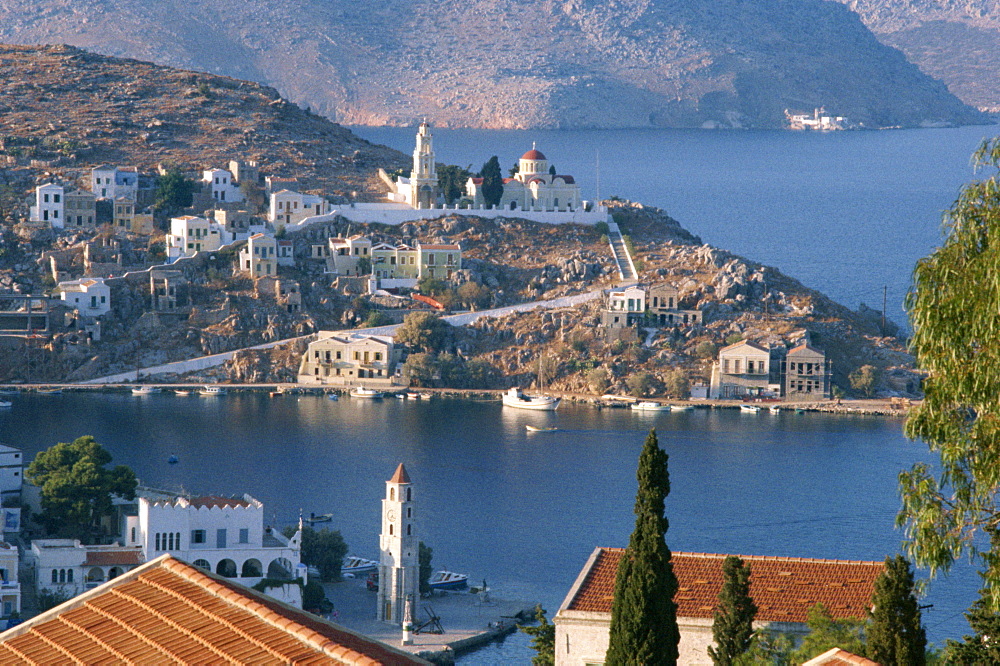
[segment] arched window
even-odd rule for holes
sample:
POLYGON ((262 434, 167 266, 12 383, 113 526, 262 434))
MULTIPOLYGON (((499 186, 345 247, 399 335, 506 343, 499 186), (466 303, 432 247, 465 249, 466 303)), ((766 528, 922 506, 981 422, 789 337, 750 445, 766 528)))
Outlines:
POLYGON ((136 528, 132 526, 131 531, 131 541, 135 543, 136 537, 136 528))
POLYGON ((156 533, 155 536, 155 550, 159 551, 160 549, 161 551, 161 537, 160 533, 156 533))
POLYGON ((411 535, 411 527, 413 527, 409 524, 407 524, 407 534, 408 536, 411 535))
POLYGON ((412 488, 407 488, 407 501, 412 501, 412 488))
POLYGON ((61 583, 65 583, 66 581, 66 570, 64 569, 60 569, 59 572, 59 582, 61 583))
POLYGON ((74 573, 72 569, 68 569, 70 570, 67 570, 67 582, 69 583, 73 583, 74 577, 74 573))
POLYGON ((412 516, 412 507, 408 507, 407 510, 407 518, 411 518, 412 516))
POLYGON ((211 567, 210 563, 206 560, 202 559, 198 559, 193 562, 193 565, 202 569, 211 571, 211 567))
POLYGON ((177 550, 181 549, 181 533, 179 532, 175 534, 175 546, 177 550))
POLYGON ((390 501, 394 501, 395 499, 395 490, 394 488, 390 488, 390 493, 389 497, 390 501))
POLYGON ((391 537, 394 533, 394 525, 390 524, 389 527, 389 534, 391 537))
POLYGON ((174 549, 173 548, 173 543, 174 537, 173 533, 169 533, 167 536, 167 543, 165 549, 170 550, 174 549))
POLYGON ((54 584, 58 584, 58 570, 54 569, 52 571, 52 577, 51 575, 52 581, 50 581, 54 584))

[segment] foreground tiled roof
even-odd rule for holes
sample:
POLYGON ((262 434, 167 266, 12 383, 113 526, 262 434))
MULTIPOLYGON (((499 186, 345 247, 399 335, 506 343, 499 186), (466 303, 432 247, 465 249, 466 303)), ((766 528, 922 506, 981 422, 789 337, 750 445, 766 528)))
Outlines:
MULTIPOLYGON (((880 562, 873 562, 751 556, 740 556, 751 568, 751 595, 758 607, 757 621, 805 623, 809 608, 822 602, 834 618, 863 617, 870 606, 875 580, 885 566, 880 562)), ((727 555, 673 552, 672 561, 679 588, 674 600, 678 606, 677 617, 712 618, 722 584, 722 565, 727 555)), ((618 564, 625 549, 601 548, 598 552, 578 589, 565 607, 569 610, 610 613, 618 564)))
POLYGON ((22 624, 0 634, 0 664, 107 663, 160 664, 427 664, 414 656, 368 638, 164 555, 22 624))

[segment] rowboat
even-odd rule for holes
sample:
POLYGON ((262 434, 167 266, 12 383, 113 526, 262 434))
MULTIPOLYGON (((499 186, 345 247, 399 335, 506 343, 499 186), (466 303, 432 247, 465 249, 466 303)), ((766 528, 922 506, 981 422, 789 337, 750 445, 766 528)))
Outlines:
POLYGON ((53 396, 62 394, 62 389, 56 388, 54 389, 38 389, 37 392, 40 395, 53 396))
POLYGON ((178 396, 189 396, 192 394, 192 390, 177 389, 179 390, 174 390, 174 394, 178 396))
POLYGON ((530 425, 525 425, 527 432, 554 432, 559 429, 555 427, 541 427, 530 425))
POLYGON ((13 403, 9 401, 0 401, 0 409, 4 409, 11 408, 13 403))

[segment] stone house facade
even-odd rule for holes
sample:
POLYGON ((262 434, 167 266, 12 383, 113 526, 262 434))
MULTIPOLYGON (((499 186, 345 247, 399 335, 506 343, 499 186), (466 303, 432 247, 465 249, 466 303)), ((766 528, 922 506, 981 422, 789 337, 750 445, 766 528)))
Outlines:
POLYGON ((405 382, 396 376, 402 360, 402 351, 389 336, 361 335, 333 335, 310 343, 301 361, 298 376, 299 383, 318 385, 380 387, 402 386, 405 382))

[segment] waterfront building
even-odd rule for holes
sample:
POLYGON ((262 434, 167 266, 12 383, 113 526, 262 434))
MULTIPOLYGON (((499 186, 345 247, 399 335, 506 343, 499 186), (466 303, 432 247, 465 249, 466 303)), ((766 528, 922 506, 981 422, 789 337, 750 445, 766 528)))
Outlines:
POLYGON ((710 398, 715 399, 747 399, 759 397, 780 397, 782 388, 781 377, 783 347, 767 348, 755 342, 744 340, 725 347, 719 351, 718 360, 713 366, 712 372, 710 398))
POLYGON ((646 307, 646 290, 634 285, 622 290, 613 290, 609 292, 606 306, 601 312, 601 326, 605 333, 606 342, 611 343, 619 340, 626 343, 635 342, 638 338, 637 327, 644 323, 646 307))
MULTIPOLYGON (((753 628, 766 629, 800 638, 809 633, 806 625, 809 609, 822 602, 833 618, 864 617, 871 606, 875 580, 885 567, 883 562, 872 562, 780 557, 740 556, 751 567, 750 594, 759 608, 753 628)), ((554 617, 556 640, 555 662, 557 666, 579 666, 603 663, 607 648, 617 568, 625 549, 599 548, 594 550, 554 617)), ((713 614, 723 582, 722 566, 727 554, 673 552, 671 562, 679 585, 675 598, 680 638, 678 663, 693 666, 712 665, 707 649, 713 642, 712 632, 713 614)))
POLYGON ((353 334, 333 334, 310 343, 301 361, 298 376, 298 383, 343 386, 390 387, 404 384, 396 375, 402 359, 402 349, 388 336, 353 334))
POLYGON ((291 190, 283 189, 271 193, 269 199, 270 203, 269 207, 268 220, 277 225, 290 225, 297 224, 310 217, 325 215, 331 211, 331 205, 322 196, 301 193, 291 190))
POLYGON ((404 626, 404 637, 406 625, 416 620, 419 603, 419 541, 412 483, 404 466, 401 462, 391 479, 386 482, 386 494, 382 502, 382 526, 380 538, 379 588, 377 606, 377 617, 380 621, 404 626))
POLYGON ((703 322, 702 312, 696 309, 692 310, 680 309, 680 299, 679 290, 675 285, 668 283, 660 283, 655 285, 651 285, 648 290, 648 305, 651 316, 658 326, 678 326, 699 325, 703 322))
POLYGON ((274 237, 259 233, 250 237, 245 245, 240 249, 238 259, 239 270, 246 272, 253 278, 276 275, 277 259, 277 242, 274 237))
MULTIPOLYGON (((166 553, 249 587, 265 578, 282 579, 306 578, 305 567, 300 561, 301 531, 289 538, 264 524, 264 508, 261 502, 246 494, 240 497, 206 496, 189 496, 141 488, 137 493, 137 510, 134 515, 126 515, 123 524, 122 543, 140 548, 145 562, 166 553)), ((285 593, 293 595, 283 600, 297 606, 302 606, 297 585, 285 593)))
POLYGON ((832 363, 826 357, 823 351, 804 342, 787 352, 785 363, 784 383, 786 400, 810 400, 827 399, 831 398, 832 374, 832 363))
POLYGON ((62 301, 79 311, 80 315, 86 317, 99 317, 111 311, 111 289, 105 282, 104 278, 83 278, 78 280, 59 282, 58 287, 62 301))
MULTIPOLYGON (((532 149, 522 155, 518 163, 518 170, 513 177, 503 179, 503 194, 498 208, 509 210, 570 212, 580 210, 583 205, 579 188, 572 175, 560 175, 550 166, 546 156, 533 145, 532 149)), ((465 188, 475 207, 485 205, 485 200, 482 193, 483 178, 479 177, 470 177, 465 188)))
POLYGON ((166 554, 0 634, 0 663, 176 663, 313 664, 327 666, 347 664, 429 664, 425 660, 238 585, 166 554))

